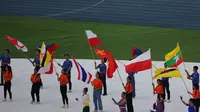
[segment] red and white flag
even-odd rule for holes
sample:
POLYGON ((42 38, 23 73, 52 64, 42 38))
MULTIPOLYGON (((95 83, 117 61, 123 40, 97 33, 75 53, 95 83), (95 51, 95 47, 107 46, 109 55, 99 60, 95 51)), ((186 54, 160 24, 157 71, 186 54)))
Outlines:
POLYGON ((38 72, 38 73, 43 74, 52 74, 54 70, 53 69, 53 59, 52 61, 48 63, 45 67, 41 67, 38 72))
POLYGON ((134 72, 138 72, 143 71, 149 69, 153 68, 152 67, 152 63, 150 49, 149 50, 140 55, 136 58, 128 62, 125 66, 126 71, 127 73, 134 72))
POLYGON ((16 39, 6 35, 5 37, 6 37, 8 41, 15 45, 17 48, 17 49, 21 49, 23 52, 27 52, 28 50, 26 46, 23 45, 25 44, 23 44, 19 41, 16 39))
POLYGON ((102 44, 100 40, 95 33, 94 33, 90 30, 85 30, 88 40, 89 43, 91 47, 96 47, 94 46, 100 45, 101 49, 102 48, 102 44))

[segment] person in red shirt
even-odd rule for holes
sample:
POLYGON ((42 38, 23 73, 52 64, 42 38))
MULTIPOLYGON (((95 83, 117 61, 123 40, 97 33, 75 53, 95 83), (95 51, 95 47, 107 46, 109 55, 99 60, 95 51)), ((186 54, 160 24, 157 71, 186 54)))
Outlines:
POLYGON ((162 82, 159 78, 157 81, 157 86, 155 87, 154 83, 152 83, 153 89, 154 92, 152 93, 157 94, 157 98, 160 99, 160 98, 164 99, 164 89, 162 83, 162 82))
POLYGON ((190 93, 194 99, 194 105, 196 109, 197 112, 199 112, 200 102, 200 95, 199 86, 198 85, 194 85, 193 88, 193 92, 192 93, 188 91, 189 95, 190 93))
POLYGON ((127 82, 125 87, 124 85, 124 88, 126 92, 127 106, 127 108, 128 112, 134 112, 132 100, 132 95, 133 89, 131 81, 131 77, 127 77, 127 82))
POLYGON ((103 108, 101 96, 102 86, 102 81, 100 79, 100 73, 98 72, 96 73, 96 77, 92 82, 92 86, 94 87, 93 96, 94 107, 95 106, 94 112, 98 112, 99 109, 99 112, 103 112, 103 108))
POLYGON ((30 79, 32 83, 31 94, 32 99, 31 104, 35 103, 35 95, 36 93, 37 104, 41 103, 40 102, 40 95, 39 95, 41 83, 39 82, 41 81, 40 74, 37 73, 38 71, 35 67, 34 72, 33 74, 32 74, 30 79))
POLYGON ((65 108, 66 104, 68 109, 68 103, 67 90, 67 85, 69 81, 67 75, 65 68, 64 70, 63 68, 62 73, 58 79, 58 80, 60 83, 60 91, 62 96, 63 106, 62 108, 65 108))
POLYGON ((7 65, 5 68, 5 71, 3 72, 4 78, 4 101, 6 101, 7 91, 8 91, 10 99, 11 100, 12 100, 12 96, 11 87, 12 73, 9 69, 7 65))

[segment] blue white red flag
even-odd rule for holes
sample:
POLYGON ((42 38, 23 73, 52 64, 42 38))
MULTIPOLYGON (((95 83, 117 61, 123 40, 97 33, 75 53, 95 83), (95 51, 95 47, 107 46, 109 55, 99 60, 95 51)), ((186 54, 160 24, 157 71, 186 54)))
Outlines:
POLYGON ((73 60, 78 72, 78 80, 82 80, 84 82, 88 84, 90 83, 92 78, 92 74, 86 71, 73 57, 72 60, 73 60))

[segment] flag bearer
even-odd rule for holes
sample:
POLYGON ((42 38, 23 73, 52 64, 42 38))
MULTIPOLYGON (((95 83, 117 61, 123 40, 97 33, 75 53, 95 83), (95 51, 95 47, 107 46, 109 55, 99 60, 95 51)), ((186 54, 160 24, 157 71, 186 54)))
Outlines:
POLYGON ((183 100, 183 99, 180 95, 180 98, 183 104, 187 106, 188 106, 188 112, 197 112, 194 105, 194 99, 191 98, 189 101, 189 103, 187 103, 184 101, 183 100))
POLYGON ((40 102, 40 94, 39 96, 40 89, 40 83, 41 85, 40 80, 41 82, 40 74, 36 73, 38 72, 36 68, 35 67, 34 72, 31 76, 30 81, 31 79, 32 85, 31 91, 32 103, 31 101, 32 104, 35 103, 35 95, 36 93, 37 104, 41 103, 40 102))
POLYGON ((92 86, 94 87, 93 94, 93 99, 94 105, 95 107, 94 112, 103 112, 103 108, 101 96, 102 86, 102 81, 100 79, 100 73, 98 72, 96 73, 96 77, 92 82, 92 86))
MULTIPOLYGON (((40 50, 38 48, 36 51, 36 57, 35 57, 33 62, 32 63, 34 67, 35 65, 35 70, 36 68, 38 72, 41 67, 40 64, 40 50)), ((42 78, 40 82, 41 87, 43 87, 42 78)))
POLYGON ((64 69, 65 69, 68 77, 69 83, 69 89, 68 93, 71 93, 72 91, 72 87, 71 74, 72 62, 73 61, 69 60, 70 55, 68 54, 63 55, 65 56, 66 60, 67 61, 64 61, 63 65, 59 64, 58 65, 64 69))
POLYGON ((113 98, 112 99, 114 102, 114 104, 118 105, 120 110, 120 112, 127 112, 126 109, 127 100, 126 99, 126 92, 122 92, 121 94, 121 98, 122 98, 119 102, 115 102, 117 101, 113 98))
POLYGON ((152 84, 154 92, 152 93, 157 94, 157 98, 160 99, 160 98, 164 99, 164 91, 163 87, 162 82, 159 78, 157 81, 157 85, 156 88, 153 82, 152 84))
POLYGON ((127 107, 128 112, 134 112, 132 100, 132 94, 133 90, 131 82, 131 77, 127 77, 127 82, 125 87, 124 87, 126 91, 127 107))
POLYGON ((100 75, 100 80, 102 81, 104 90, 103 96, 106 96, 107 94, 107 88, 106 79, 106 75, 107 67, 105 63, 107 62, 107 58, 103 58, 102 57, 101 62, 102 63, 97 66, 95 61, 95 69, 99 69, 100 75))
POLYGON ((68 79, 66 72, 65 68, 64 70, 63 68, 62 73, 58 79, 59 82, 60 80, 60 91, 62 96, 63 106, 62 108, 65 108, 66 104, 68 109, 69 106, 68 105, 67 89, 68 79))
MULTIPOLYGON (((170 102, 169 78, 162 78, 163 90, 164 90, 164 101, 166 97, 166 93, 167 93, 167 102, 170 102), (165 93, 166 92, 166 93, 165 93)), ((166 63, 164 65, 165 68, 167 68, 167 64, 166 63)))
POLYGON ((0 58, 1 64, 1 80, 0 85, 3 85, 3 75, 5 74, 3 74, 5 70, 6 65, 11 72, 12 72, 11 65, 10 67, 11 59, 9 55, 10 53, 9 49, 6 49, 5 48, 4 53, 0 58))
POLYGON ((132 96, 134 99, 136 95, 135 88, 135 75, 134 77, 135 73, 136 72, 131 72, 130 74, 129 72, 129 77, 131 78, 131 82, 133 89, 132 96))
POLYGON ((12 96, 11 87, 12 73, 8 68, 8 66, 5 66, 5 70, 3 74, 4 74, 4 83, 5 81, 4 88, 4 101, 6 101, 7 91, 8 91, 10 99, 11 100, 12 100, 12 96))
POLYGON ((193 86, 199 86, 199 79, 198 66, 194 66, 193 68, 193 72, 192 75, 189 74, 187 70, 185 70, 186 74, 187 74, 187 78, 190 80, 192 80, 193 88, 195 87, 193 86))

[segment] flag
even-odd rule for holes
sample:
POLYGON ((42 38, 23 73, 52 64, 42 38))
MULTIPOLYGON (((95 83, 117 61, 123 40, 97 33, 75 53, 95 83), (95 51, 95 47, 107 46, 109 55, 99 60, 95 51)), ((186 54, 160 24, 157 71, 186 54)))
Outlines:
POLYGON ((105 58, 107 54, 108 53, 104 50, 98 49, 96 47, 95 52, 98 56, 100 58, 105 58))
POLYGON ((90 83, 92 78, 92 74, 86 71, 74 58, 72 58, 73 62, 74 62, 78 72, 78 80, 82 80, 82 81, 87 83, 88 85, 90 83))
POLYGON ((85 30, 88 40, 89 43, 91 47, 96 47, 94 46, 100 45, 100 48, 102 48, 102 44, 100 40, 97 36, 98 35, 94 34, 91 30, 85 30))
POLYGON ((45 67, 41 67, 38 72, 38 73, 43 74, 52 74, 53 72, 53 60, 49 62, 45 67))
POLYGON ((183 60, 180 49, 179 45, 177 42, 177 46, 173 51, 169 52, 166 56, 165 54, 165 61, 167 62, 165 62, 168 67, 176 67, 180 65, 183 61, 183 60))
POLYGON ((138 56, 142 54, 142 51, 137 48, 133 46, 132 49, 132 59, 136 58, 134 57, 137 56, 138 56))
POLYGON ((40 63, 41 67, 45 67, 52 59, 52 56, 46 48, 46 44, 45 46, 44 42, 42 42, 41 50, 40 55, 40 63))
POLYGON ((150 52, 150 48, 149 50, 139 56, 134 59, 133 59, 126 64, 125 63, 125 68, 127 73, 134 72, 145 71, 143 70, 151 69, 152 67, 152 62, 150 52))
MULTIPOLYGON (((48 53, 53 54, 54 51, 58 48, 60 47, 55 43, 54 43, 50 45, 45 46, 47 47, 45 48, 50 52, 48 53)), ((37 46, 37 49, 41 49, 41 46, 37 46)))
POLYGON ((115 72, 118 67, 118 66, 115 60, 109 51, 108 53, 107 51, 106 56, 108 60, 107 63, 108 61, 107 75, 108 78, 112 78, 113 76, 114 71, 115 72))
POLYGON ((27 52, 28 50, 26 46, 23 45, 25 44, 23 44, 19 41, 16 39, 6 35, 6 37, 5 35, 6 39, 14 45, 17 47, 15 48, 22 50, 23 52, 27 52))
POLYGON ((155 75, 154 75, 153 79, 166 78, 173 77, 182 78, 182 76, 180 72, 177 68, 174 67, 170 68, 166 68, 168 69, 160 68, 155 71, 155 75))

